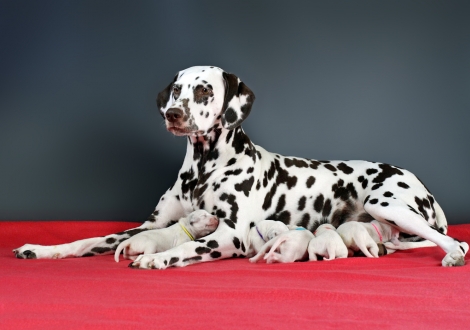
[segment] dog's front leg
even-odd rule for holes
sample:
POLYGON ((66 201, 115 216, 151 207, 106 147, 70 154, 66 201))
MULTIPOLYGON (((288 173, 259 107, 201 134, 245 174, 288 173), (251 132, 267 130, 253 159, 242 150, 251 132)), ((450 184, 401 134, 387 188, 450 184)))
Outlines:
POLYGON ((195 263, 211 261, 232 257, 244 253, 243 248, 242 239, 237 235, 238 231, 231 228, 221 221, 217 230, 213 233, 207 236, 197 240, 188 242, 161 253, 141 255, 133 262, 128 266, 132 268, 151 269, 165 269, 171 266, 176 267, 183 267, 195 263))

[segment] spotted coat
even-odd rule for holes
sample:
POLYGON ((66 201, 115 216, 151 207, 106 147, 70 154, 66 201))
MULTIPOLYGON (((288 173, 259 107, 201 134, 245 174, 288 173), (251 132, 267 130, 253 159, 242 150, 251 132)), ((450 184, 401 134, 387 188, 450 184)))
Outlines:
MULTIPOLYGON (((388 164, 364 161, 330 161, 288 157, 269 152, 252 142, 240 125, 250 113, 255 97, 252 91, 236 76, 216 67, 193 67, 179 72, 168 86, 158 95, 157 106, 164 119, 168 131, 178 136, 187 136, 186 155, 176 181, 161 198, 153 213, 139 229, 160 228, 168 226, 195 209, 203 209, 217 216, 220 220, 218 230, 199 241, 185 243, 165 252, 139 256, 130 267, 166 269, 172 259, 172 266, 185 266, 192 263, 232 257, 244 257, 247 251, 247 234, 250 228, 260 220, 269 219, 281 221, 287 224, 302 226, 313 231, 322 223, 330 223, 336 227, 347 221, 358 221, 369 222, 374 219, 396 227, 411 240, 420 238, 432 241, 443 248, 447 254, 442 263, 446 266, 462 265, 468 246, 447 236, 447 223, 443 211, 431 193, 418 178, 407 170, 388 164)), ((19 249, 16 254, 22 258, 25 252, 19 249)))

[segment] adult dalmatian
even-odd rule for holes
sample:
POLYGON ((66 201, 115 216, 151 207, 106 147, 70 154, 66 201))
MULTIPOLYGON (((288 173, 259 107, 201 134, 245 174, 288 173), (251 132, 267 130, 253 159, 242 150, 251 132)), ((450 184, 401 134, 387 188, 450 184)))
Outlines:
MULTIPOLYGON (((416 176, 404 169, 386 164, 363 161, 322 161, 280 156, 253 144, 240 125, 250 113, 255 97, 251 90, 236 76, 216 67, 198 66, 178 72, 173 81, 158 95, 157 106, 165 121, 167 130, 177 136, 187 136, 186 156, 176 182, 161 198, 155 210, 146 222, 138 228, 100 238, 92 238, 52 247, 28 244, 13 251, 18 258, 57 258, 111 253, 120 242, 143 230, 166 227, 196 209, 204 209, 220 218, 220 223, 216 231, 202 239, 188 242, 164 252, 139 256, 130 266, 134 268, 149 268, 164 269, 171 266, 181 267, 194 263, 243 256, 248 250, 246 239, 249 228, 264 219, 272 219, 305 227, 313 231, 322 223, 328 222, 337 227, 347 221, 370 221, 374 219, 394 226, 409 237, 423 239, 420 245, 439 245, 447 253, 442 261, 442 266, 462 266, 469 247, 467 243, 458 241, 446 235, 447 225, 444 213, 432 195, 416 176)), ((404 242, 397 249, 410 247, 410 242, 404 242)))

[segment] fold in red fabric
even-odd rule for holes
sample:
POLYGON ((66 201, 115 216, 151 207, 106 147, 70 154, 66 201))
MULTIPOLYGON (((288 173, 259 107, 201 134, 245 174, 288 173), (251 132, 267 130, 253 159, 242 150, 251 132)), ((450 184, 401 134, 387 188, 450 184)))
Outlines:
MULTIPOLYGON (((233 329, 255 328, 259 329, 328 328, 367 329, 425 328, 434 329, 468 327, 470 320, 468 301, 470 294, 470 266, 447 268, 439 266, 445 253, 437 247, 403 251, 376 259, 358 257, 331 261, 301 262, 289 264, 252 264, 246 259, 230 259, 164 270, 137 270, 128 268, 129 260, 116 263, 111 255, 94 257, 51 260, 20 260, 15 258, 11 250, 26 243, 39 244, 59 244, 78 239, 104 235, 135 227, 135 222, 100 222, 58 221, 54 222, 0 222, 0 329, 201 329, 214 328, 233 329)), ((470 242, 470 224, 449 226, 449 234, 458 239, 470 242)))

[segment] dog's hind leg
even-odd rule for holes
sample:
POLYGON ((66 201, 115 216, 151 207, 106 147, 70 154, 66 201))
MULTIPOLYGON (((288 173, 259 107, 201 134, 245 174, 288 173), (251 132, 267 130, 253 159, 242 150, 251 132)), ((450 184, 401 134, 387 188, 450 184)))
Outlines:
MULTIPOLYGON (((442 266, 463 266, 465 262, 464 258, 469 248, 467 242, 460 242, 444 234, 446 227, 446 222, 443 214, 436 213, 437 218, 433 226, 417 211, 408 205, 404 201, 397 199, 389 199, 387 203, 378 203, 371 195, 363 208, 374 218, 380 221, 391 225, 406 233, 416 235, 434 243, 442 248, 447 253, 442 261, 442 266)), ((426 246, 430 246, 432 244, 425 241, 426 246)))

